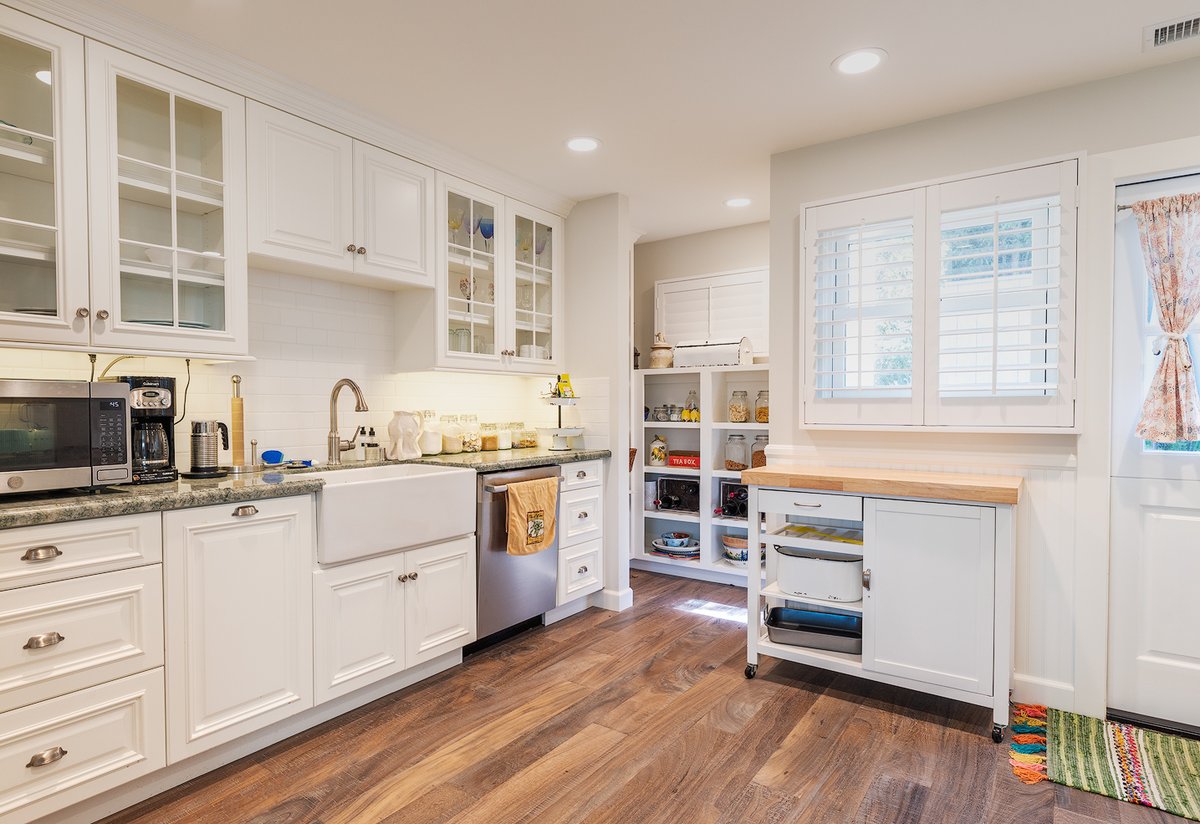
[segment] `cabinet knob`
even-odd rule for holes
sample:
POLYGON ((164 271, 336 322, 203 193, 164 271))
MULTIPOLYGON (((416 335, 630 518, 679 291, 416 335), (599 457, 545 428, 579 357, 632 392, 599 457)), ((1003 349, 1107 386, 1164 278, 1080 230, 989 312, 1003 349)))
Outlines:
POLYGON ((862 583, 865 590, 871 590, 871 569, 865 569, 862 574, 862 583))
POLYGON ((102 309, 97 312, 96 316, 98 320, 103 321, 107 320, 110 316, 109 310, 102 309))
POLYGON ((353 253, 358 252, 358 247, 352 243, 347 245, 346 251, 353 253))
POLYGON ((409 580, 413 580, 413 581, 417 580, 418 576, 418 572, 414 572, 409 575, 409 580))
POLYGON ((29 650, 44 648, 56 645, 66 640, 58 631, 31 636, 21 648, 29 650))
POLYGON ((87 307, 79 307, 76 311, 76 318, 85 318, 89 317, 90 313, 87 307))
POLYGON ((27 768, 35 768, 44 766, 56 762, 69 753, 59 745, 34 754, 26 765, 27 768))
POLYGON ((586 574, 588 571, 588 567, 585 565, 579 568, 577 574, 586 574))
POLYGON ((357 248, 357 254, 361 255, 365 255, 367 251, 366 247, 361 246, 357 248))
POLYGON ((25 553, 20 556, 20 561, 31 562, 39 562, 49 560, 63 555, 63 552, 53 545, 45 545, 28 549, 25 553))
POLYGON ((576 475, 577 479, 585 479, 587 476, 587 472, 583 470, 579 470, 576 475))
POLYGON ((589 516, 587 511, 580 511, 578 514, 577 518, 580 519, 585 519, 589 516))
POLYGON ((403 574, 398 577, 399 581, 403 583, 403 582, 407 582, 409 579, 409 575, 407 574, 403 574))
POLYGON ((258 509, 252 505, 243 505, 236 508, 232 513, 232 517, 247 517, 252 516, 258 513, 258 509))

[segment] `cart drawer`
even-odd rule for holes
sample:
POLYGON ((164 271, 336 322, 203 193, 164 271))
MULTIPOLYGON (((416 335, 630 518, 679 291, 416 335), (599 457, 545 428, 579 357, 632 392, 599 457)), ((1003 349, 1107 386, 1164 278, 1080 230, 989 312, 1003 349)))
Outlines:
POLYGON ((861 496, 766 489, 759 492, 759 511, 780 514, 849 521, 863 521, 863 500, 861 496))

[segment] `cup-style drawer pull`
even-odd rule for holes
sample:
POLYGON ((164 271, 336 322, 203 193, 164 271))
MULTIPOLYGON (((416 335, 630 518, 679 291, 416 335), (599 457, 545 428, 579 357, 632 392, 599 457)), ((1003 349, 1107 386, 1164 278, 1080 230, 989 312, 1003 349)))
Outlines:
POLYGON ((587 573, 588 572, 588 568, 585 564, 584 566, 581 566, 576 573, 582 575, 587 573))
POLYGON ((580 519, 586 519, 588 516, 588 512, 586 511, 580 511, 577 517, 580 519))
POLYGON ((587 477, 587 473, 584 469, 577 472, 577 479, 584 479, 587 477))
POLYGON ((66 640, 58 631, 31 636, 21 648, 29 650, 44 648, 56 645, 66 640))
POLYGON ((247 517, 252 516, 258 513, 258 509, 252 505, 243 505, 236 508, 232 514, 233 517, 247 517))
POLYGON ((870 590, 871 586, 871 569, 865 569, 862 574, 862 583, 865 590, 870 590))
POLYGON ((808 508, 819 508, 823 507, 821 503, 810 503, 794 502, 793 505, 797 507, 808 508))
POLYGON ((20 561, 31 562, 37 562, 49 560, 63 555, 63 552, 53 545, 45 545, 28 549, 24 554, 20 556, 20 561))
POLYGON ((45 766, 58 761, 69 753, 59 745, 34 754, 26 765, 27 768, 35 768, 45 766))

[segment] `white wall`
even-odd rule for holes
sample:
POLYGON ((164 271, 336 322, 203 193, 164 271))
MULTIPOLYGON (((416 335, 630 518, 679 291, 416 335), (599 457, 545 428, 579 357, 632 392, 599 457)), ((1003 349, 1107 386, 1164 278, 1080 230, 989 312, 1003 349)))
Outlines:
MULTIPOLYGON (((553 411, 538 399, 549 379, 506 375, 394 372, 393 301, 403 294, 288 274, 251 270, 249 314, 250 352, 255 361, 208 364, 193 362, 186 419, 177 428, 180 468, 187 468, 189 421, 210 418, 230 421, 231 374, 242 375, 246 410, 247 451, 250 437, 258 438, 260 450, 278 448, 291 458, 326 460, 330 389, 339 378, 348 377, 360 383, 371 411, 356 414, 351 392, 342 391, 339 404, 339 424, 344 437, 350 437, 354 425, 374 426, 383 444, 392 410, 434 410, 441 414, 475 413, 482 422, 526 421, 530 426, 550 423, 553 411)), ((90 366, 86 354, 49 351, 0 349, 0 377, 88 378, 90 366)), ((180 399, 185 381, 185 363, 177 358, 135 358, 118 363, 109 374, 175 375, 180 399)), ((98 356, 97 375, 114 357, 98 356)))
POLYGON ((654 300, 655 284, 660 280, 767 267, 770 247, 769 222, 761 222, 688 235, 659 241, 636 244, 634 249, 634 341, 641 354, 640 366, 648 367, 650 349, 654 334, 654 300))
MULTIPOLYGON (((1084 150, 1094 154, 1200 134, 1200 111, 1182 104, 1200 81, 1200 61, 1194 60, 1059 90, 866 135, 772 156, 770 246, 772 309, 772 461, 801 460, 843 464, 1020 473, 1027 479, 1019 520, 1016 659, 1017 697, 1097 715, 1104 713, 1105 589, 1095 570, 1107 570, 1108 498, 1107 479, 1111 343, 1111 233, 1081 232, 1080 282, 1080 436, 958 435, 807 431, 800 429, 797 293, 799 258, 798 218, 805 203, 1084 150), (1089 267, 1092 259, 1110 261, 1108 266, 1089 267)), ((1086 177, 1080 202, 1104 201, 1104 193, 1088 192, 1086 177)), ((1111 227, 1110 212, 1095 218, 1111 227)))

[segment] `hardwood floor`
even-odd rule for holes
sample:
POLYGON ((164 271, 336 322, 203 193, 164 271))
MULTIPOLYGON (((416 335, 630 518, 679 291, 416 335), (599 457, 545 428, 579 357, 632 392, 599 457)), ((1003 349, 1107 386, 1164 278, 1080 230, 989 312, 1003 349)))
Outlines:
POLYGON ((594 609, 473 656, 462 666, 194 780, 107 819, 105 824, 223 824, 295 822, 417 824, 424 822, 617 822, 631 824, 650 822, 835 822, 1019 822, 1023 824, 1148 824, 1183 821, 1174 816, 1043 782, 1028 788, 1010 775, 1005 747, 991 743, 989 710, 763 658, 757 679, 744 679, 744 625, 721 615, 744 605, 744 590, 634 571, 635 608, 619 614, 594 609))

